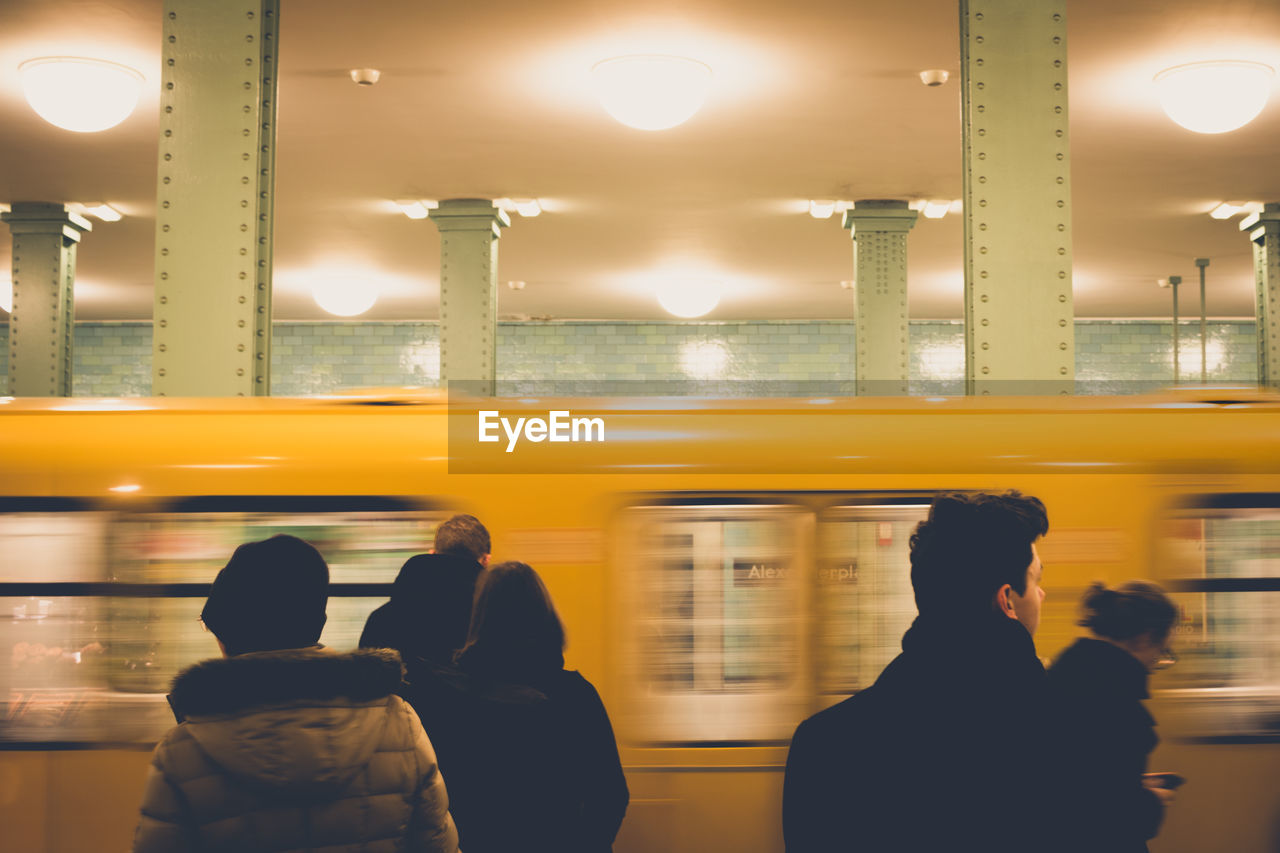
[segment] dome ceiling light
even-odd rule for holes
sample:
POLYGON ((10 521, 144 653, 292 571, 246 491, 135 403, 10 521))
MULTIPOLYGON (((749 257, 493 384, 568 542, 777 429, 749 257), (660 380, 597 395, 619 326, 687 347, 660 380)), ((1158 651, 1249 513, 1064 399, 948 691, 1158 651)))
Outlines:
POLYGON ((109 61, 74 57, 43 57, 20 63, 19 68, 24 95, 35 112, 51 124, 66 130, 83 133, 98 132, 114 127, 128 117, 136 107, 144 78, 138 71, 109 61))
POLYGON ((328 313, 338 316, 347 317, 363 314, 375 304, 379 295, 378 288, 372 283, 342 276, 319 277, 312 285, 312 295, 317 304, 328 313))
POLYGON ((655 290, 659 304, 672 315, 684 318, 695 318, 705 315, 716 307, 723 293, 723 286, 719 281, 703 280, 672 279, 661 283, 655 290))
POLYGON ((1236 60, 1220 60, 1179 65, 1161 71, 1154 79, 1160 104, 1166 113, 1174 122, 1191 131, 1206 134, 1224 133, 1238 129, 1251 121, 1261 113, 1269 98, 1274 71, 1270 66, 1256 62, 1236 60))
POLYGON ((682 124, 694 115, 703 103, 710 89, 712 70, 705 64, 689 58, 660 55, 631 55, 602 60, 591 69, 599 102, 613 118, 630 127, 650 131, 665 130, 682 124))

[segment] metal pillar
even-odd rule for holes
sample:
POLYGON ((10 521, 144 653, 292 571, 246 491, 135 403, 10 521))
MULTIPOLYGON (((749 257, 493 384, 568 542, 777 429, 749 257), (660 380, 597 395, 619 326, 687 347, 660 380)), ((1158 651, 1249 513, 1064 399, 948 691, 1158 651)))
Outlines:
POLYGON ((511 225, 507 213, 486 199, 455 199, 441 201, 437 208, 429 211, 429 217, 435 222, 441 238, 440 311, 440 378, 442 383, 464 381, 468 393, 490 395, 494 393, 496 378, 496 327, 498 244, 501 228, 511 225))
POLYGON ((1209 258, 1197 258, 1193 261, 1199 270, 1200 296, 1200 333, 1201 355, 1201 383, 1207 382, 1207 324, 1206 301, 1206 269, 1210 262, 1209 258))
POLYGON ((270 393, 271 273, 277 73, 278 0, 165 0, 164 4, 153 359, 153 393, 157 395, 246 396, 270 393))
POLYGON ((1172 291, 1172 336, 1173 358, 1173 380, 1175 384, 1180 383, 1180 353, 1179 320, 1178 286, 1183 282, 1181 276, 1171 275, 1166 280, 1172 291))
POLYGON ((887 200, 861 200, 845 213, 842 225, 851 231, 854 249, 856 325, 856 391, 858 395, 906 395, 909 391, 909 356, 907 285, 907 235, 917 219, 919 212, 908 209, 907 201, 887 200))
POLYGON ((0 219, 8 223, 12 237, 12 272, 13 300, 9 323, 8 394, 15 396, 70 396, 72 392, 72 347, 74 312, 74 284, 77 246, 83 232, 91 230, 91 223, 61 204, 34 202, 14 202, 9 212, 0 213, 0 219))
POLYGON ((1280 203, 1267 203, 1261 213, 1251 215, 1241 222, 1241 229, 1247 232, 1253 245, 1255 268, 1255 297, 1258 350, 1258 371, 1260 384, 1280 385, 1280 203))
POLYGON ((969 394, 1012 393, 1071 393, 1074 376, 1071 215, 1067 99, 1066 0, 960 0, 963 160, 966 351, 966 387, 969 394))

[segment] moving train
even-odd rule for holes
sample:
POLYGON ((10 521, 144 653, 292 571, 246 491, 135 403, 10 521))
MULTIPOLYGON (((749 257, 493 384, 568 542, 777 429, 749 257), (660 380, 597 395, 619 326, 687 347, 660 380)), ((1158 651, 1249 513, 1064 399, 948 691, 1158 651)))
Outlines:
POLYGON ((613 718, 633 798, 616 851, 781 851, 780 781, 795 723, 871 683, 895 653, 913 612, 906 540, 937 490, 1016 488, 1044 499, 1052 527, 1041 547, 1048 596, 1036 646, 1048 660, 1075 637, 1076 602, 1088 582, 1148 577, 1174 590, 1182 611, 1174 642, 1181 663, 1155 678, 1152 705, 1163 738, 1152 767, 1189 778, 1151 850, 1157 853, 1222 850, 1258 853, 1280 849, 1280 395, 1252 389, 1193 389, 1126 398, 460 399, 406 390, 323 399, 0 399, 0 822, 6 849, 40 851, 126 850, 130 844, 150 748, 172 720, 163 695, 177 669, 218 651, 196 619, 210 580, 239 543, 287 531, 315 543, 331 564, 333 587, 324 643, 349 648, 407 556, 429 549, 434 526, 456 511, 477 514, 494 535, 494 558, 529 561, 545 577, 568 629, 567 662, 598 685, 613 718), (486 430, 506 418, 519 440, 486 430))

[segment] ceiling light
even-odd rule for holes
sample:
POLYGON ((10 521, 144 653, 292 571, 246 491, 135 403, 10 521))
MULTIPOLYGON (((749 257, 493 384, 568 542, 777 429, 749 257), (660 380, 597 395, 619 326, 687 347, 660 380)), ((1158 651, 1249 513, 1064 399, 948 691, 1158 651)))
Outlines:
POLYGON ((1225 202, 1218 205, 1210 211, 1209 215, 1214 219, 1223 220, 1228 219, 1242 211, 1241 207, 1225 202))
POLYGON ((813 218, 820 219, 826 219, 831 217, 835 211, 836 203, 834 200, 810 200, 809 205, 809 213, 813 218))
POLYGON ((526 286, 526 282, 521 280, 512 280, 507 282, 507 286, 512 290, 523 290, 526 286))
POLYGON ((91 202, 82 204, 84 212, 106 222, 114 222, 122 219, 122 214, 111 206, 107 204, 99 202, 91 202))
POLYGON ((69 57, 43 57, 22 62, 19 67, 25 97, 36 113, 55 126, 75 132, 97 132, 113 127, 129 116, 137 105, 143 81, 142 74, 130 68, 103 60, 69 57))
POLYGON ((842 289, 854 289, 856 285, 855 280, 841 280, 840 285, 842 289))
POLYGON ((657 298, 661 306, 670 313, 678 317, 691 318, 702 316, 714 309, 720 300, 724 287, 719 281, 705 280, 672 279, 662 282, 657 289, 657 298))
POLYGON ((426 218, 430 209, 434 209, 438 207, 438 202, 433 201, 413 200, 397 200, 394 203, 407 217, 414 220, 418 220, 426 218))
POLYGON ((919 72, 920 79, 927 87, 937 87, 946 83, 949 78, 949 71, 942 69, 931 69, 919 72))
POLYGON ((349 74, 353 82, 360 86, 366 87, 375 85, 380 78, 381 72, 379 69, 369 68, 358 68, 349 70, 349 74))
POLYGON ((536 217, 543 211, 537 199, 513 199, 512 205, 517 213, 524 217, 536 217))
POLYGON ((109 491, 120 493, 133 493, 139 491, 142 487, 138 484, 124 484, 116 486, 109 487, 109 491))
POLYGON ((709 92, 712 75, 711 68, 703 63, 684 57, 656 55, 634 55, 607 59, 596 64, 592 69, 598 99, 603 107, 613 118, 630 127, 650 131, 665 130, 681 124, 693 116, 701 106, 709 92))
POLYGON ((331 276, 317 278, 311 287, 313 297, 318 305, 330 314, 346 317, 362 314, 370 309, 376 302, 379 294, 376 285, 370 282, 361 280, 357 277, 331 276))
POLYGON ((0 309, 7 313, 12 313, 13 301, 13 290, 12 281, 8 280, 0 280, 0 309))
POLYGON ((1270 93, 1273 70, 1270 66, 1256 62, 1232 60, 1188 63, 1167 69, 1154 76, 1154 80, 1161 105, 1170 118, 1183 127, 1195 132, 1209 134, 1228 132, 1243 126, 1255 118, 1265 106, 1270 93))
POLYGON ((923 216, 930 219, 940 219, 944 217, 950 209, 952 202, 949 200, 941 201, 927 201, 921 211, 923 216))

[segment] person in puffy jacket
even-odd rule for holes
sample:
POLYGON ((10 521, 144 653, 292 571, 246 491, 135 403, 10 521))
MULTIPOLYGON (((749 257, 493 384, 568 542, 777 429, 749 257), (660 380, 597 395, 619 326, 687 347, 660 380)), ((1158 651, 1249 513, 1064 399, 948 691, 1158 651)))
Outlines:
POLYGON ((147 779, 133 850, 137 853, 188 851, 287 851, 324 849, 326 853, 400 851, 456 852, 457 836, 434 750, 414 711, 396 693, 402 678, 401 661, 393 650, 362 650, 344 655, 316 645, 325 621, 329 569, 311 545, 288 535, 240 546, 214 582, 201 617, 226 656, 196 664, 177 675, 169 698, 179 722, 157 745, 147 779))

